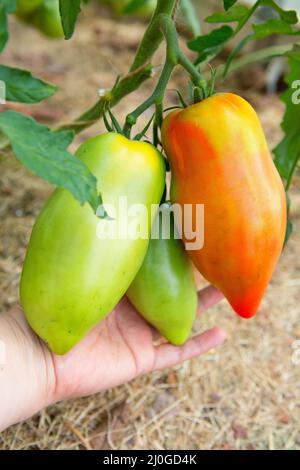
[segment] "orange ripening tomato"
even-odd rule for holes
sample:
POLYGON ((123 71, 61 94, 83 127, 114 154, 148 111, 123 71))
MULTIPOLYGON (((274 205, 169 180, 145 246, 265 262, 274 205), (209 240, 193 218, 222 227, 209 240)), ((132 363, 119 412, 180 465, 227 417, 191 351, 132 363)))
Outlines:
POLYGON ((162 129, 162 142, 170 163, 172 176, 171 191, 171 200, 181 205, 186 215, 184 204, 192 204, 191 219, 195 216, 195 204, 204 204, 204 246, 200 249, 190 250, 189 254, 197 268, 206 279, 222 291, 234 310, 242 317, 249 318, 255 314, 274 270, 283 246, 286 227, 286 199, 282 182, 271 157, 261 125, 256 113, 249 103, 237 95, 230 93, 220 93, 212 96, 199 103, 182 110, 172 112, 164 121, 162 129))

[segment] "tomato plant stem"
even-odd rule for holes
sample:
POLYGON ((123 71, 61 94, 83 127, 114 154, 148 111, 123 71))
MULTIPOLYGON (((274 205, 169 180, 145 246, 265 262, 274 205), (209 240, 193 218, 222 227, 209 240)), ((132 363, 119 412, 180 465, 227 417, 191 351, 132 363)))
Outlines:
POLYGON ((158 0, 156 9, 147 29, 139 46, 137 52, 130 69, 131 71, 135 70, 146 63, 150 61, 152 57, 158 48, 163 39, 162 31, 158 28, 157 17, 162 14, 165 14, 171 17, 175 9, 176 4, 176 0, 158 0))
POLYGON ((154 75, 154 67, 150 64, 141 67, 130 73, 120 80, 112 89, 105 92, 104 96, 99 99, 95 104, 71 123, 61 125, 58 129, 70 129, 75 131, 75 133, 79 133, 86 128, 92 125, 103 116, 104 109, 109 102, 110 108, 116 105, 122 98, 134 91, 146 80, 154 75))
MULTIPOLYGON (((206 83, 203 78, 194 65, 182 52, 179 47, 177 31, 174 21, 167 15, 162 14, 155 17, 154 25, 158 22, 161 31, 165 38, 167 46, 166 49, 166 60, 157 85, 152 94, 145 102, 140 105, 126 117, 126 122, 124 128, 124 134, 129 138, 132 126, 136 124, 138 117, 145 111, 153 105, 161 106, 164 96, 167 87, 171 76, 174 69, 177 65, 181 65, 190 75, 195 85, 200 88, 204 87, 206 83)), ((158 124, 157 119, 155 124, 158 124)))

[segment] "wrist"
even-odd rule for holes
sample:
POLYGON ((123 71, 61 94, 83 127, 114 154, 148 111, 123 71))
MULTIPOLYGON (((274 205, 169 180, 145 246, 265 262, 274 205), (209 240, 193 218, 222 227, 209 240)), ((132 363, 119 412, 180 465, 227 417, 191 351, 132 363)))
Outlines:
POLYGON ((0 406, 0 431, 11 425, 26 419, 54 401, 55 379, 55 375, 51 353, 29 327, 20 309, 16 307, 10 313, 0 315, 0 345, 1 349, 0 380, 1 397, 0 406))

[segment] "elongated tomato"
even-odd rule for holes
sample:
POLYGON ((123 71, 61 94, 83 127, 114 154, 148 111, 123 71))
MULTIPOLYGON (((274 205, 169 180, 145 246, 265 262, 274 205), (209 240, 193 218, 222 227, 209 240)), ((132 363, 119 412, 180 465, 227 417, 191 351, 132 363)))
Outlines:
MULTIPOLYGON (((260 122, 256 113, 249 103, 237 95, 229 93, 220 93, 213 96, 189 108, 171 113, 164 121, 162 131, 163 146, 170 162, 172 175, 171 192, 172 202, 177 202, 184 208, 184 204, 204 204, 204 245, 201 249, 189 250, 189 254, 198 269, 206 279, 222 291, 234 309, 240 316, 248 318, 255 314, 274 270, 282 249, 286 227, 286 202, 283 184, 272 160, 260 122)), ((191 218, 196 214, 194 209, 191 218)))
POLYGON ((145 142, 131 141, 118 133, 106 133, 87 140, 78 149, 76 155, 83 160, 98 180, 98 189, 106 206, 116 209, 110 220, 98 218, 87 204, 82 206, 66 189, 57 188, 40 213, 33 228, 24 263, 20 286, 20 299, 27 319, 31 327, 48 345, 51 350, 57 354, 65 354, 84 337, 86 333, 110 312, 125 293, 138 272, 147 252, 149 239, 138 235, 141 227, 149 233, 154 215, 151 210, 152 204, 159 205, 165 185, 165 168, 163 158, 156 148, 145 142), (145 218, 143 212, 130 214, 130 210, 135 208, 137 204, 147 209, 145 218), (131 226, 131 232, 116 231, 114 237, 113 227, 122 228, 131 226), (128 206, 128 210, 124 210, 119 204, 124 198, 128 206), (107 237, 100 236, 101 233, 108 233, 107 237))

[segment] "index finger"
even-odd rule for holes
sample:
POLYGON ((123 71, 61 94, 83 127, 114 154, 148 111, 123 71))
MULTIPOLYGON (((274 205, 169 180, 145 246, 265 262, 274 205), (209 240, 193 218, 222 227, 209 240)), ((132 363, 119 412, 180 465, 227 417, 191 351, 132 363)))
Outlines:
POLYGON ((199 314, 211 307, 217 303, 224 298, 224 295, 218 289, 211 285, 210 285, 198 291, 198 314, 199 314))

